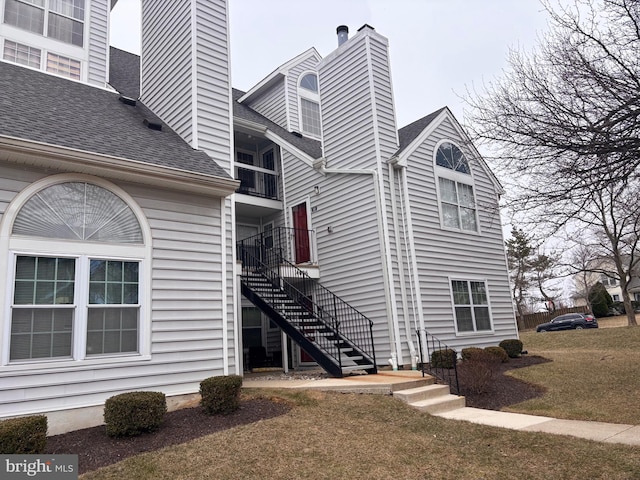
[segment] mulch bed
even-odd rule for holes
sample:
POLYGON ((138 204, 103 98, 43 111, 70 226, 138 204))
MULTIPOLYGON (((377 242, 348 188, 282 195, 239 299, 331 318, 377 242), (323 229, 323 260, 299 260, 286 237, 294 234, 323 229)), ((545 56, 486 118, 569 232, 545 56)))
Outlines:
POLYGON ((524 355, 518 358, 510 358, 508 362, 497 365, 497 371, 490 383, 486 392, 479 394, 469 393, 464 384, 460 385, 468 407, 473 407, 492 410, 500 410, 504 407, 542 396, 544 392, 543 388, 503 374, 509 370, 545 363, 551 361, 543 357, 532 355, 524 355))
MULTIPOLYGON (((207 416, 200 407, 188 408, 167 413, 163 424, 158 431, 129 438, 111 438, 106 435, 104 426, 89 428, 49 437, 45 453, 50 454, 77 454, 79 458, 79 473, 93 470, 141 453, 160 449, 164 447, 181 443, 223 430, 286 414, 291 409, 287 403, 266 399, 243 400, 239 410, 229 415, 207 416)), ((467 406, 495 410, 539 396, 543 393, 543 389, 502 374, 508 370, 543 363, 549 361, 541 357, 527 355, 500 365, 490 387, 486 393, 465 395, 467 406)), ((460 386, 464 395, 464 385, 460 386)))
POLYGON ((47 439, 46 454, 77 454, 79 458, 79 474, 117 462, 140 453, 156 450, 172 445, 178 444, 223 430, 286 414, 290 409, 289 404, 263 399, 241 401, 240 409, 230 415, 206 415, 200 407, 189 408, 168 412, 160 429, 155 432, 128 438, 111 438, 106 435, 104 426, 93 427, 50 437, 47 439))

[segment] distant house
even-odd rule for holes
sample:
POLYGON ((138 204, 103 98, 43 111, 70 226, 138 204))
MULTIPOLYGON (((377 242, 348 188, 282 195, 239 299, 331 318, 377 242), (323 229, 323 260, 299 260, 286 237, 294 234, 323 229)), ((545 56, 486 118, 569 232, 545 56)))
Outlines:
POLYGON ((143 0, 143 41, 141 58, 109 47, 106 34, 113 0, 79 0, 70 5, 51 1, 1 0, 0 123, 0 269, 7 280, 0 299, 5 311, 0 332, 0 418, 46 411, 54 432, 100 421, 99 406, 113 394, 139 389, 164 391, 175 405, 197 391, 199 382, 209 376, 235 374, 260 366, 299 368, 318 364, 338 377, 356 369, 374 373, 380 366, 415 367, 428 332, 454 348, 492 345, 518 335, 510 293, 498 204, 500 185, 446 106, 399 130, 396 125, 387 39, 366 24, 350 37, 345 27, 339 28, 339 47, 324 58, 311 48, 282 65, 246 93, 230 88, 227 1, 180 0, 167 5, 143 0))
MULTIPOLYGON (((586 295, 589 289, 599 282, 604 286, 614 302, 622 302, 623 299, 619 276, 612 261, 608 259, 601 259, 591 263, 590 267, 592 271, 578 273, 573 278, 576 292, 574 296, 574 301, 577 306, 587 305, 586 295)), ((640 273, 637 269, 633 269, 631 278, 627 286, 627 290, 629 293, 632 301, 640 302, 640 273)))

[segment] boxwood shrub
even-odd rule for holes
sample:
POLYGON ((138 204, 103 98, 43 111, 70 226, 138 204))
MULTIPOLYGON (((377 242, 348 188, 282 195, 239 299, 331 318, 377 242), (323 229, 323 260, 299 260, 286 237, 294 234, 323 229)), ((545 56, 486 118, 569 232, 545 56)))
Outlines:
POLYGON ((483 349, 478 347, 466 347, 468 348, 463 348, 461 352, 461 357, 463 361, 470 360, 475 356, 484 354, 485 353, 483 349))
POLYGON ((457 354, 455 350, 451 349, 442 349, 433 351, 431 355, 431 368, 452 368, 456 365, 457 359, 457 354))
POLYGON ((0 422, 0 454, 8 455, 19 454, 43 454, 46 445, 47 431, 47 417, 43 415, 30 416, 10 419, 0 422))
POLYGON ((167 410, 165 394, 158 392, 138 391, 125 393, 111 397, 105 402, 104 417, 107 435, 114 437, 123 437, 134 436, 158 429, 162 423, 167 410))
POLYGON ((219 376, 206 378, 200 384, 201 405, 206 413, 210 415, 221 414, 229 414, 235 411, 239 408, 240 400, 240 391, 242 384, 242 377, 235 375, 219 376))
POLYGON ((499 342, 499 347, 503 348, 507 353, 510 358, 515 358, 520 357, 523 349, 523 344, 521 340, 515 339, 507 339, 499 342))
POLYGON ((506 351, 502 347, 498 346, 490 346, 483 349, 487 352, 490 353, 500 359, 501 362, 504 363, 508 361, 509 357, 506 351))

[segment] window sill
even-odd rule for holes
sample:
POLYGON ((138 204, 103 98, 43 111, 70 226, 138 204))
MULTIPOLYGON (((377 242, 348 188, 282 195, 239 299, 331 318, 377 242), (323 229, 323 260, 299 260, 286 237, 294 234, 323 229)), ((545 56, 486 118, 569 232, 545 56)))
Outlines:
POLYGON ((137 364, 147 364, 151 359, 151 355, 136 355, 106 356, 94 357, 81 360, 68 360, 70 359, 52 360, 26 361, 19 363, 10 363, 0 367, 3 375, 9 376, 13 374, 18 375, 28 371, 33 374, 40 373, 49 373, 53 371, 61 373, 71 371, 80 371, 119 365, 134 366, 137 364))

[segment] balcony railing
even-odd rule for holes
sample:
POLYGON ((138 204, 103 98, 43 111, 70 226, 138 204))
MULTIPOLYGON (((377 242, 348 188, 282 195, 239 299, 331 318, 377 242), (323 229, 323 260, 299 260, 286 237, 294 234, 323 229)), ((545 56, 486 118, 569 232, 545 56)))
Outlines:
POLYGON ((278 200, 278 175, 253 168, 236 167, 236 179, 241 181, 239 188, 235 192, 263 198, 278 200))

